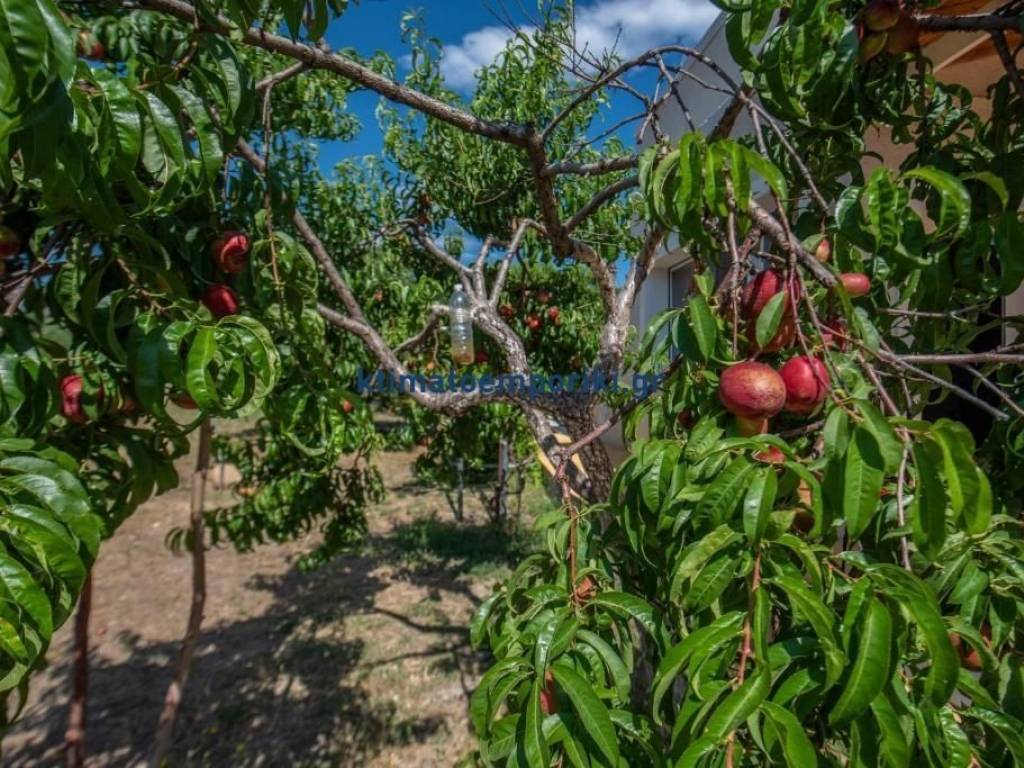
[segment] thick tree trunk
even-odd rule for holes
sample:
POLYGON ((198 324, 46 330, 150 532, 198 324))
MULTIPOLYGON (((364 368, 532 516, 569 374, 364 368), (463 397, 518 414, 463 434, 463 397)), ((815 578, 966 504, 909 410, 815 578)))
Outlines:
POLYGON ((200 425, 197 455, 192 480, 192 492, 190 508, 190 532, 193 570, 192 579, 192 598, 185 636, 182 641, 174 676, 167 690, 154 741, 154 746, 149 765, 153 768, 160 768, 171 743, 175 723, 199 638, 206 595, 203 506, 205 498, 205 488, 210 459, 210 447, 212 428, 211 420, 207 419, 200 425))
MULTIPOLYGON (((607 500, 614 472, 614 468, 606 447, 600 438, 595 438, 580 448, 578 456, 586 471, 589 482, 588 493, 583 495, 591 502, 602 502, 607 500)), ((575 442, 588 436, 596 428, 595 415, 595 403, 588 402, 579 407, 560 415, 560 420, 565 426, 571 439, 575 442)))
POLYGON ((89 659, 89 625, 92 597, 92 577, 90 572, 83 583, 74 625, 74 639, 72 693, 69 709, 68 725, 65 737, 65 760, 68 768, 83 768, 85 757, 86 711, 88 691, 89 659))
MULTIPOLYGON (((591 482, 592 501, 606 501, 610 492, 611 484, 615 469, 605 445, 598 438, 586 446, 580 451, 580 456, 591 482)), ((589 421, 589 428, 579 435, 574 435, 574 439, 587 433, 594 427, 593 421, 589 421)))
MULTIPOLYGON (((585 478, 570 464, 566 476, 572 489, 589 502, 601 502, 607 499, 614 471, 614 467, 605 446, 598 437, 581 448, 577 455, 586 473, 585 478)), ((554 414, 560 429, 573 441, 579 440, 590 433, 595 427, 593 402, 576 403, 568 402, 564 409, 554 414)), ((536 408, 529 408, 525 411, 532 431, 538 442, 553 464, 557 469, 562 459, 548 414, 536 408)))

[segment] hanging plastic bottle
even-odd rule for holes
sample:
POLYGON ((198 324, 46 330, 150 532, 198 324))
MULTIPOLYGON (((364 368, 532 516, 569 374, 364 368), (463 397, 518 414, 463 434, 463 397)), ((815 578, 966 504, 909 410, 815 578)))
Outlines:
POLYGON ((462 285, 457 285, 450 299, 450 328, 453 360, 459 365, 469 365, 473 363, 475 358, 474 352, 472 314, 469 297, 464 293, 462 285))

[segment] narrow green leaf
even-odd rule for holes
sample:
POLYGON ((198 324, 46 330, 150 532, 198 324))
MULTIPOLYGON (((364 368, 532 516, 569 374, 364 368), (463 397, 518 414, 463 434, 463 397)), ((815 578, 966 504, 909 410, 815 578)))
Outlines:
POLYGON ((604 755, 612 765, 617 765, 620 759, 618 743, 609 714, 589 683, 564 662, 556 662, 552 667, 552 672, 558 684, 570 699, 583 727, 604 755))
POLYGON ((773 468, 766 466, 756 470, 748 488, 743 503, 743 518, 744 530, 749 540, 755 545, 759 543, 767 527, 774 504, 777 491, 777 477, 773 468))
POLYGON ((801 723, 794 714, 787 709, 771 701, 764 701, 761 705, 762 710, 771 722, 775 724, 782 733, 783 751, 787 765, 802 768, 813 768, 818 762, 815 750, 801 723))
POLYGON ((731 693, 712 712, 705 727, 705 735, 721 741, 761 706, 771 689, 771 673, 766 669, 761 669, 745 681, 742 686, 731 693))
POLYGON ((687 303, 687 309, 694 335, 703 360, 710 360, 714 355, 718 334, 718 327, 713 313, 702 295, 697 294, 690 297, 687 303))
POLYGON ((888 681, 891 673, 890 652, 892 637, 892 619, 888 609, 881 600, 873 597, 868 600, 866 609, 859 624, 859 634, 856 654, 841 695, 829 714, 829 722, 834 723, 844 723, 863 714, 888 681))
POLYGON ((910 511, 914 543, 925 556, 933 560, 938 556, 946 540, 946 494, 939 477, 939 469, 922 442, 912 446, 912 454, 915 471, 916 483, 910 511))
POLYGON ((856 427, 848 446, 843 475, 844 484, 843 499, 843 512, 849 535, 853 539, 857 539, 869 525, 879 506, 879 499, 884 480, 884 464, 877 441, 871 431, 862 427, 856 427))
POLYGON ((772 296, 758 315, 755 326, 755 337, 758 348, 762 349, 767 347, 776 335, 788 306, 786 291, 780 291, 772 296))
POLYGON ((835 684, 842 674, 846 661, 835 626, 835 617, 832 611, 824 604, 819 595, 811 591, 803 581, 792 576, 778 576, 770 581, 785 590, 793 609, 809 623, 816 634, 824 656, 826 667, 826 689, 835 684))

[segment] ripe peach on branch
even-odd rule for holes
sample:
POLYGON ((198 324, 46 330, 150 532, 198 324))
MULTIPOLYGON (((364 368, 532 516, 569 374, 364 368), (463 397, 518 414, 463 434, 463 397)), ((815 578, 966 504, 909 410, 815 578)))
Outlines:
POLYGON ((784 407, 786 400, 786 387, 779 373, 769 366, 760 362, 747 361, 730 366, 722 374, 719 386, 719 398, 726 410, 736 416, 740 432, 748 435, 766 431, 768 419, 779 413, 784 407))
POLYGON ((222 284, 212 284, 205 289, 201 296, 200 300, 211 312, 218 319, 238 313, 239 305, 237 296, 231 288, 222 284))
MULTIPOLYGON (((82 402, 83 380, 82 375, 73 374, 64 377, 61 382, 61 413, 69 422, 80 425, 88 423, 89 417, 85 410, 82 402)), ((102 401, 104 394, 101 386, 97 394, 97 400, 102 401)))
POLYGON ((239 274, 246 265, 250 244, 248 236, 241 232, 228 230, 222 233, 211 242, 210 249, 211 257, 218 268, 228 274, 239 274))
POLYGON ((791 358, 782 366, 779 373, 785 385, 786 393, 785 410, 791 413, 807 415, 817 409, 825 399, 829 384, 828 372, 823 362, 818 358, 801 355, 791 358))

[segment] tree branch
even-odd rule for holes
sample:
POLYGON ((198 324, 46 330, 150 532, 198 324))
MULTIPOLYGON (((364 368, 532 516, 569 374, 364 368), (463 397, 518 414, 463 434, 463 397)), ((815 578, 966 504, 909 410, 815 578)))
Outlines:
POLYGON ((813 255, 809 253, 787 232, 785 227, 771 214, 751 198, 748 207, 748 211, 755 224, 775 241, 784 252, 795 255, 803 264, 816 280, 827 287, 834 287, 838 281, 834 274, 815 259, 813 255))
POLYGON ((185 636, 182 641, 174 676, 167 690, 154 741, 154 747, 149 764, 151 768, 160 768, 169 749, 177 716, 199 638, 206 598, 205 544, 203 512, 207 474, 209 470, 212 422, 207 418, 200 425, 195 466, 192 478, 190 513, 190 529, 192 560, 192 594, 185 636))
MULTIPOLYGON (((327 53, 311 45, 290 40, 255 27, 242 31, 241 39, 244 43, 300 61, 310 68, 330 71, 380 94, 391 101, 402 104, 470 133, 524 147, 530 132, 526 127, 514 124, 487 121, 434 97, 400 84, 378 73, 366 66, 344 55, 327 53)), ((230 36, 234 28, 223 15, 199 19, 193 6, 180 0, 141 0, 140 6, 167 14, 196 25, 198 29, 224 36, 230 36)))
POLYGON ((552 163, 546 166, 542 171, 542 176, 553 176, 565 174, 580 175, 601 175, 612 172, 626 170, 637 167, 639 155, 630 155, 628 156, 609 158, 587 163, 580 162, 564 161, 552 163))
POLYGON ((490 305, 496 308, 503 289, 511 263, 517 255, 523 240, 528 229, 538 225, 530 219, 523 219, 516 227, 512 238, 499 266, 498 271, 491 289, 490 305))
POLYGON ((919 26, 923 30, 949 32, 972 32, 1002 30, 1020 31, 1020 15, 1002 15, 995 13, 988 14, 973 14, 952 16, 940 15, 919 15, 914 17, 919 26))
POLYGON ((615 198, 624 191, 637 186, 639 177, 635 174, 619 180, 607 186, 596 194, 573 216, 565 223, 565 230, 571 233, 577 228, 588 218, 593 215, 607 202, 615 198))
POLYGON ((1024 364, 1024 355, 999 352, 980 352, 982 353, 920 354, 890 355, 884 353, 880 355, 883 359, 894 358, 906 363, 919 364, 929 364, 963 366, 988 363, 1003 364, 1024 364))
POLYGON ((1020 73, 1015 61, 1015 57, 1009 49, 1005 34, 1002 30, 991 31, 991 36, 994 46, 1013 85, 1019 97, 1024 98, 1024 81, 1022 81, 1020 73))
POLYGON ((447 316, 450 313, 448 307, 441 305, 433 305, 424 328, 418 333, 410 337, 395 347, 393 351, 397 354, 405 351, 409 351, 416 348, 428 338, 437 325, 440 318, 447 316))

